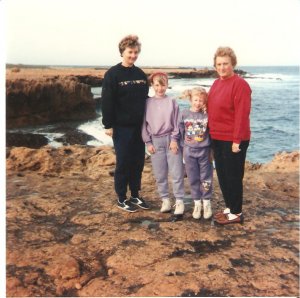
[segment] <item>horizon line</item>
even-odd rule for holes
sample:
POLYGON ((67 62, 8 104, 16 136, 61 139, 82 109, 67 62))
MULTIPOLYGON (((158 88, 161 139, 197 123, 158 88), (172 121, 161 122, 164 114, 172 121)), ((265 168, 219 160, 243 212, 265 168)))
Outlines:
MULTIPOLYGON (((4 66, 24 66, 28 67, 32 66, 37 67, 90 67, 105 68, 110 67, 115 65, 116 64, 99 65, 101 64, 96 65, 86 64, 88 65, 82 64, 33 64, 15 63, 11 63, 7 62, 4 66)), ((139 65, 139 67, 144 68, 200 68, 198 67, 205 68, 214 68, 214 66, 198 65, 152 65, 154 66, 146 65, 139 65)), ((245 65, 241 65, 237 67, 300 67, 300 65, 294 64, 270 64, 266 65, 256 64, 249 64, 245 65)))

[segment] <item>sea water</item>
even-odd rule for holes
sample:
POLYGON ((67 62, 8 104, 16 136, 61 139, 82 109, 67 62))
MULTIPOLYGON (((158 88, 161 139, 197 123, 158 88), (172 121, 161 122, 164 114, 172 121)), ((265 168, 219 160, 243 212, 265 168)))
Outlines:
MULTIPOLYGON (((299 149, 299 85, 300 79, 298 66, 262 67, 256 67, 238 67, 248 73, 245 78, 252 90, 252 104, 250 117, 252 134, 250 144, 247 153, 247 161, 263 163, 270 161, 276 153, 283 151, 291 151, 299 149)), ((208 91, 214 80, 213 78, 193 79, 171 79, 169 81, 169 87, 167 94, 178 99, 178 103, 181 109, 188 107, 188 102, 178 98, 185 89, 201 86, 208 91)), ((99 111, 99 116, 96 120, 87 122, 80 126, 79 129, 94 136, 98 140, 87 143, 90 145, 112 144, 112 139, 104 134, 102 123, 101 111, 99 111)), ((101 96, 101 87, 92 88, 95 97, 101 96)), ((149 95, 153 95, 153 90, 150 89, 149 95)))

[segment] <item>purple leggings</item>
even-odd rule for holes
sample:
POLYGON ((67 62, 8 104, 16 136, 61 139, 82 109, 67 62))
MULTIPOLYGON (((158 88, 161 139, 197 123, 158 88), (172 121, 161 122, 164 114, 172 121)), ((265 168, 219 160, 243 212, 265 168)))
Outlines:
POLYGON ((185 163, 185 167, 187 175, 190 185, 192 198, 195 200, 204 199, 210 199, 212 195, 212 187, 213 169, 212 164, 209 159, 210 153, 210 147, 197 148, 193 148, 188 146, 184 146, 183 155, 185 163))

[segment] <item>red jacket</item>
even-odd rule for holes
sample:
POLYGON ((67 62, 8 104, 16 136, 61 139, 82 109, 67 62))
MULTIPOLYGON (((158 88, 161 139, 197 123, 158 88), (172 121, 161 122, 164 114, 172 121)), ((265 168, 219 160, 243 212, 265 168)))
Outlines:
POLYGON ((209 92, 208 99, 208 122, 211 138, 216 140, 231 141, 239 144, 244 140, 250 140, 250 120, 251 98, 251 89, 248 83, 242 78, 235 74, 233 76, 225 80, 219 79, 215 80, 209 92))

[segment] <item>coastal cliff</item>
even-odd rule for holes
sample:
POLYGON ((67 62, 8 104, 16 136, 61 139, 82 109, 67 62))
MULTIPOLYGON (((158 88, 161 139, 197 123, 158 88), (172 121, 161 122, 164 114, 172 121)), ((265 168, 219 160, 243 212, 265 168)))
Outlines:
MULTIPOLYGON (((217 226, 212 220, 192 220, 193 203, 189 197, 189 187, 186 179, 186 211, 183 221, 169 222, 170 215, 161 213, 150 161, 146 159, 142 183, 143 195, 151 206, 151 210, 143 210, 130 214, 116 208, 112 177, 115 164, 114 149, 108 146, 96 147, 74 145, 55 148, 46 146, 39 149, 33 149, 21 147, 7 148, 7 242, 7 296, 239 296, 297 296, 299 288, 298 260, 299 246, 299 201, 299 152, 277 154, 269 164, 246 164, 244 183, 244 207, 245 225, 217 226)), ((214 212, 224 207, 215 174, 212 203, 214 212)))
POLYGON ((55 76, 51 77, 30 79, 23 78, 9 79, 6 80, 6 120, 7 128, 11 128, 48 123, 67 120, 83 120, 90 119, 96 116, 95 103, 89 85, 81 83, 79 79, 73 76, 63 77, 55 76))

